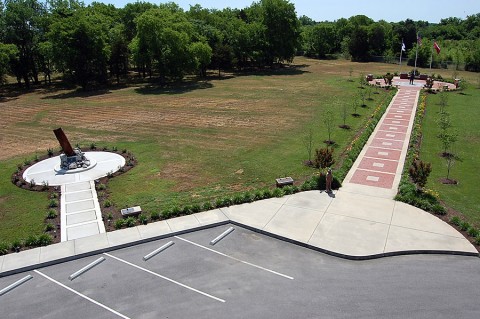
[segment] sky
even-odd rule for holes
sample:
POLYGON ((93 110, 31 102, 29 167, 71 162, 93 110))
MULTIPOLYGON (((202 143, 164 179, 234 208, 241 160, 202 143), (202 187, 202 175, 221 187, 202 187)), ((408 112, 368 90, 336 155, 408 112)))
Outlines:
MULTIPOLYGON (((342 18, 348 18, 355 15, 359 15, 363 14, 376 21, 381 20, 385 20, 389 22, 398 22, 409 18, 416 21, 421 20, 433 23, 438 23, 442 18, 455 17, 464 19, 469 15, 480 13, 480 0, 316 0, 289 0, 295 5, 296 11, 298 16, 306 15, 316 21, 332 21, 342 18)), ((222 9, 226 7, 242 9, 249 6, 254 2, 259 1, 247 0, 190 0, 154 1, 142 0, 142 1, 155 3, 174 2, 187 11, 191 5, 200 4, 202 7, 210 9, 222 9)), ((96 1, 114 5, 118 8, 122 8, 128 3, 136 2, 136 0, 98 0, 96 1)), ((93 0, 83 0, 86 5, 90 4, 93 0)))

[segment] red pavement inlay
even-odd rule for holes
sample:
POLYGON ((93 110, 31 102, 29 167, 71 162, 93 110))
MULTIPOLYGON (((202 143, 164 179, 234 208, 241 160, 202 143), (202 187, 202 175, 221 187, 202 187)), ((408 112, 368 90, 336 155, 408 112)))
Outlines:
POLYGON ((373 158, 377 158, 390 160, 394 160, 398 161, 400 159, 401 151, 381 148, 368 147, 368 148, 364 156, 373 158))
POLYGON ((392 125, 382 124, 379 129, 383 131, 395 132, 406 133, 408 128, 409 127, 404 126, 392 125))
POLYGON ((404 141, 406 137, 406 134, 402 133, 389 132, 383 131, 378 131, 376 135, 375 134, 375 139, 380 138, 384 139, 393 140, 404 141))
POLYGON ((393 183, 395 176, 394 174, 390 174, 378 172, 374 172, 357 169, 354 173, 350 181, 352 183, 383 188, 392 189, 393 183))
POLYGON ((373 140, 370 145, 370 146, 382 148, 392 149, 401 150, 403 146, 403 141, 388 140, 382 139, 373 139, 373 140))
POLYGON ((358 167, 358 168, 368 170, 380 172, 391 173, 395 174, 397 169, 398 163, 397 161, 391 161, 379 159, 376 159, 364 157, 360 163, 358 167))
POLYGON ((388 125, 395 125, 404 126, 408 126, 409 122, 410 121, 399 119, 392 118, 394 119, 388 118, 390 119, 383 119, 385 120, 381 123, 388 125))

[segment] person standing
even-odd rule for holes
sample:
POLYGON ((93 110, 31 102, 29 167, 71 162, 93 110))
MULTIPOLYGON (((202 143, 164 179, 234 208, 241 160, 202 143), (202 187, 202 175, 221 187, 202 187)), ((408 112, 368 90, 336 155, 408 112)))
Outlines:
POLYGON ((411 71, 409 84, 413 85, 414 83, 415 74, 416 73, 412 72, 411 71))
POLYGON ((333 176, 331 168, 328 168, 326 176, 326 191, 327 193, 331 193, 332 191, 332 186, 333 176))

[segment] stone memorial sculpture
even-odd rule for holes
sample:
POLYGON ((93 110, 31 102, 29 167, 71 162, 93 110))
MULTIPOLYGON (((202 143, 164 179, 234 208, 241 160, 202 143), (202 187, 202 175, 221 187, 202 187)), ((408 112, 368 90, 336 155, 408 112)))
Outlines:
POLYGON ((62 129, 63 128, 58 128, 53 131, 64 153, 60 155, 60 161, 61 159, 60 168, 63 170, 71 170, 79 168, 88 168, 90 165, 90 160, 87 159, 82 151, 78 148, 73 149, 68 139, 62 129))

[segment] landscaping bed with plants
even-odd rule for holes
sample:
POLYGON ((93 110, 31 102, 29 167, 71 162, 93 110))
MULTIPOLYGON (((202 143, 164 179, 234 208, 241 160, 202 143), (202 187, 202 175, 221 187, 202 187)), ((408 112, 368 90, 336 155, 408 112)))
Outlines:
MULTIPOLYGON (((409 204, 430 212, 434 214, 446 222, 452 225, 476 246, 477 249, 480 253, 480 228, 474 224, 470 224, 465 218, 461 211, 452 208, 446 200, 442 199, 442 194, 432 188, 442 184, 446 187, 456 187, 456 183, 444 183, 443 180, 452 181, 449 177, 436 179, 429 176, 431 171, 444 169, 439 165, 434 166, 429 162, 424 161, 425 159, 432 160, 432 152, 426 152, 425 149, 430 149, 433 147, 427 145, 435 144, 433 154, 441 158, 447 156, 453 156, 451 152, 445 149, 445 126, 441 124, 444 121, 442 105, 446 102, 439 101, 440 109, 438 112, 439 120, 434 121, 430 118, 430 123, 435 122, 438 128, 427 127, 429 131, 425 131, 425 118, 428 112, 430 117, 437 115, 431 98, 437 95, 436 99, 443 99, 440 94, 457 94, 456 92, 448 93, 434 93, 430 91, 423 91, 420 97, 406 160, 398 193, 395 199, 409 204), (437 130, 436 137, 440 143, 433 143, 434 134, 433 132, 437 130), (425 136, 428 132, 430 135, 426 140, 425 136), (439 147, 443 144, 443 148, 439 147)), ((449 164, 447 159, 447 170, 450 172, 449 164)), ((435 172, 435 176, 441 175, 441 173, 435 172)), ((479 196, 471 194, 470 196, 479 196)))

